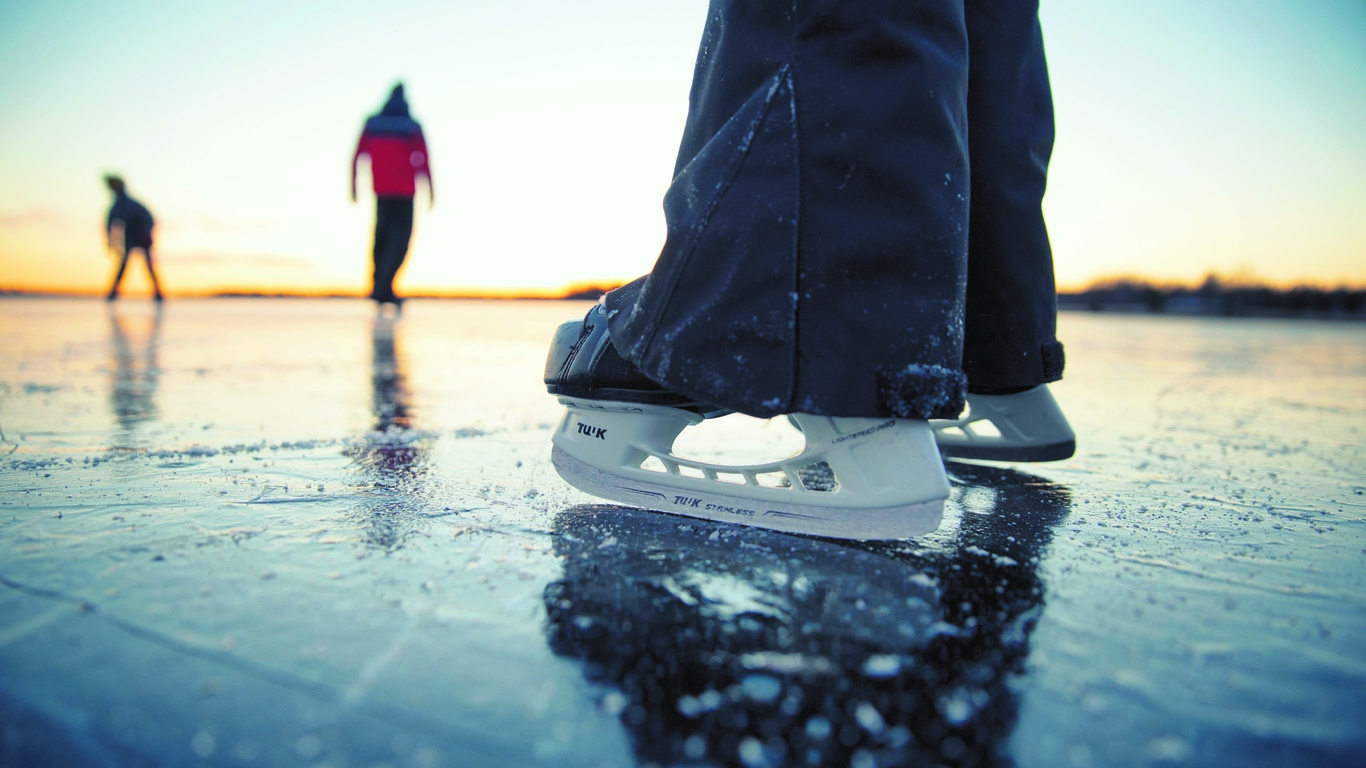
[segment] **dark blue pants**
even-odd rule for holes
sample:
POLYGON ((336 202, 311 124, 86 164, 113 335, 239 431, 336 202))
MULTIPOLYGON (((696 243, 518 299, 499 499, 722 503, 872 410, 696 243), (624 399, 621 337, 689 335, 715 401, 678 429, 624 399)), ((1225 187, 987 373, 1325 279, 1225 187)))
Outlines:
POLYGON ((651 274, 607 296, 611 337, 622 354, 667 388, 760 417, 799 411, 845 416, 953 417, 962 409, 965 388, 1027 386, 1060 379, 1064 357, 1055 336, 1056 308, 1051 253, 1040 207, 1053 137, 1052 108, 1035 0, 714 0, 702 41, 675 178, 664 199, 668 238, 651 274))
POLYGON ((410 243, 414 218, 414 198, 410 196, 379 196, 376 203, 376 221, 373 248, 374 271, 373 276, 373 286, 370 298, 378 302, 397 302, 393 289, 393 282, 399 269, 405 260, 410 243))
POLYGON ((153 285, 155 298, 161 300, 163 296, 154 266, 152 251, 152 240, 149 232, 133 232, 131 237, 126 229, 124 237, 124 246, 119 265, 106 298, 112 299, 118 296, 121 283, 126 271, 129 259, 135 250, 141 250, 149 277, 153 285))

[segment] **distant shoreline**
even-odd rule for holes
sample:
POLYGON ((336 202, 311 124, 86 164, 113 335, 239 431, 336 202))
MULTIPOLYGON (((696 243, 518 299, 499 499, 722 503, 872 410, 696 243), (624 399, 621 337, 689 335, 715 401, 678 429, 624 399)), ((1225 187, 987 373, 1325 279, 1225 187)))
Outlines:
POLYGON ((1088 314, 1141 315, 1160 317, 1174 317, 1224 319, 1269 319, 1321 321, 1366 322, 1366 312, 1323 312, 1238 308, 1227 310, 1198 308, 1194 309, 1180 308, 1153 309, 1141 303, 1108 303, 1078 300, 1075 295, 1064 296, 1060 294, 1058 298, 1058 308, 1060 312, 1088 314))
POLYGON ((1262 285, 1227 285, 1211 274, 1199 287, 1159 286, 1139 280, 1118 280, 1093 286, 1078 292, 1058 293, 1058 309, 1089 312, 1209 317, 1366 321, 1366 289, 1345 287, 1329 288, 1302 286, 1280 289, 1262 285))
MULTIPOLYGON (((1073 292, 1060 292, 1056 298, 1060 311, 1111 314, 1131 314, 1197 317, 1290 319, 1337 321, 1366 321, 1366 289, 1301 287, 1278 289, 1262 286, 1224 286, 1211 276, 1199 288, 1159 286, 1136 280, 1120 280, 1073 292)), ((605 285, 569 288, 558 294, 510 293, 502 295, 447 293, 417 293, 404 296, 405 300, 554 301, 590 301, 619 286, 605 285)), ((302 293, 237 290, 179 296, 171 295, 170 299, 367 299, 364 295, 341 293, 311 294, 302 293)), ((67 292, 0 289, 0 298, 100 299, 103 295, 67 292)))

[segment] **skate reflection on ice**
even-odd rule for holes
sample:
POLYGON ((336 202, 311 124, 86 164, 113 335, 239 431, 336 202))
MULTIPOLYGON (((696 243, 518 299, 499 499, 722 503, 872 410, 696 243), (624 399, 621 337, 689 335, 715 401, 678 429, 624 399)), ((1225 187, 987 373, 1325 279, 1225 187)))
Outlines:
POLYGON ((1007 681, 1022 670, 1030 633, 1042 610, 1044 591, 1037 568, 1055 527, 1070 509, 1067 489, 1012 470, 951 463, 950 470, 963 484, 952 497, 981 488, 955 534, 896 542, 860 544, 794 536, 609 506, 581 506, 560 514, 555 521, 556 551, 564 560, 565 576, 545 588, 549 645, 556 654, 583 660, 585 677, 607 687, 600 705, 621 715, 642 764, 817 765, 992 764, 1001 756, 1017 716, 1018 702, 1007 681))
POLYGON ((418 520, 413 511, 413 498, 422 494, 422 480, 430 463, 431 439, 416 428, 412 416, 412 395, 408 385, 399 336, 400 323, 395 317, 377 314, 372 327, 371 405, 375 427, 346 451, 368 482, 369 487, 359 495, 362 502, 356 513, 365 527, 367 543, 388 550, 396 549, 417 530, 418 520))
POLYGON ((158 361, 163 310, 158 305, 149 317, 135 319, 128 317, 122 308, 110 307, 108 313, 111 329, 111 343, 114 359, 110 385, 110 403, 111 413, 120 433, 114 448, 135 448, 129 441, 131 434, 140 424, 157 420, 159 416, 156 399, 161 370, 158 361))

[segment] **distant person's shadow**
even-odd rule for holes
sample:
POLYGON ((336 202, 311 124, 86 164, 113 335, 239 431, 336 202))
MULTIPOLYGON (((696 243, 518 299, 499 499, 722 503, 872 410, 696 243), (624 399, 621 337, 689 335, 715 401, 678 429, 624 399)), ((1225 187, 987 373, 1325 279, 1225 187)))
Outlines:
POLYGON ((606 687, 601 706, 620 714, 642 765, 1009 765, 1003 752, 1018 716, 1018 701, 1008 681, 1023 670, 1029 636, 1045 602, 1038 566, 1055 527, 1069 512, 1069 494, 1062 486, 1011 470, 953 463, 950 468, 963 482, 954 495, 964 509, 958 534, 873 545, 800 537, 614 507, 583 505, 559 514, 554 523, 556 553, 564 560, 564 577, 545 589, 549 645, 556 654, 583 660, 585 677, 606 687))
POLYGON ((110 385, 110 408, 116 426, 125 436, 135 430, 141 423, 158 420, 159 416, 156 399, 161 371, 158 361, 163 313, 160 307, 141 323, 124 315, 119 309, 111 307, 108 312, 114 361, 110 385))
POLYGON ((372 330, 371 404, 374 427, 346 451, 369 486, 361 494, 362 503, 356 513, 365 529, 367 543, 388 550, 398 549, 416 530, 422 517, 415 512, 415 501, 423 495, 422 480, 430 463, 431 439, 416 428, 412 415, 412 395, 408 384, 400 340, 400 323, 395 317, 376 314, 372 330))

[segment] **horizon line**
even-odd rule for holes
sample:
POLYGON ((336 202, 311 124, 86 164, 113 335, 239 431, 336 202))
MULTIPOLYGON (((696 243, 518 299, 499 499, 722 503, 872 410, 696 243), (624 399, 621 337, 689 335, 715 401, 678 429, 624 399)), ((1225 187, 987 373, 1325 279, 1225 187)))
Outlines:
MULTIPOLYGON (((418 291, 402 295, 402 299, 536 300, 596 300, 603 294, 621 285, 604 285, 574 286, 555 290, 545 289, 483 289, 458 291, 418 291)), ((336 290, 284 290, 244 288, 162 291, 168 298, 183 299, 228 298, 370 299, 369 295, 359 292, 336 290)), ((17 288, 0 287, 0 297, 75 298, 103 298, 107 295, 105 290, 74 290, 17 288)), ((124 294, 130 298, 143 298, 144 292, 124 294)))
MULTIPOLYGON (((1198 290, 1213 287, 1220 290, 1268 289, 1281 292, 1308 289, 1328 292, 1366 290, 1366 283, 1291 281, 1277 282, 1240 275, 1222 275, 1212 272, 1197 281, 1180 281, 1131 275, 1113 275, 1097 278, 1082 287, 1057 287, 1057 296, 1075 296, 1124 287, 1135 288, 1150 288, 1162 291, 1198 290)), ((475 288, 444 290, 418 290, 401 297, 407 299, 536 300, 593 300, 625 284, 618 282, 583 282, 555 289, 537 288, 475 288)), ((337 288, 305 289, 281 289, 261 287, 222 287, 183 291, 165 291, 168 296, 178 298, 323 298, 329 299, 370 298, 362 292, 337 288)), ((18 296, 64 298, 104 297, 107 293, 101 289, 56 289, 9 287, 0 285, 0 297, 18 296)))

